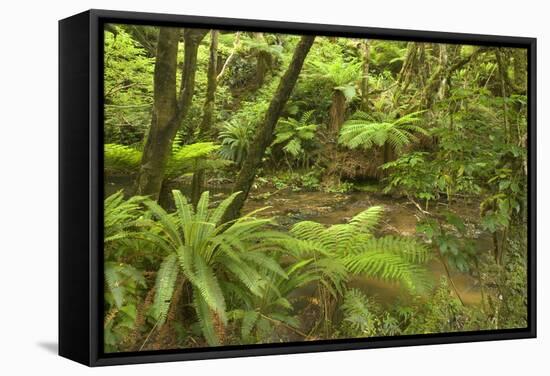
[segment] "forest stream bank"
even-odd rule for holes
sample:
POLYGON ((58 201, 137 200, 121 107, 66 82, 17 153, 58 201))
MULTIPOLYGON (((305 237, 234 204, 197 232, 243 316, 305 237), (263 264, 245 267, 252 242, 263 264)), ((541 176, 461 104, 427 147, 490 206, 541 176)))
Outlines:
MULTIPOLYGON (((279 225, 287 228, 300 221, 310 220, 327 225, 345 223, 354 216, 371 206, 382 206, 385 214, 378 232, 383 235, 415 236, 416 226, 425 214, 418 209, 413 202, 403 198, 397 198, 379 193, 355 191, 343 193, 318 191, 293 191, 290 187, 278 190, 272 187, 262 186, 252 190, 243 210, 243 214, 264 208, 255 215, 259 218, 274 218, 279 225)), ((355 277, 350 286, 361 290, 383 305, 390 307, 399 297, 403 297, 402 288, 399 284, 366 277, 355 277)), ((452 210, 470 224, 472 236, 475 240, 477 253, 490 252, 492 246, 491 235, 474 229, 479 219, 479 204, 465 199, 453 202, 452 210)), ((462 301, 467 305, 480 305, 482 298, 477 278, 468 273, 450 270, 450 275, 462 301)), ((105 194, 110 195, 120 189, 132 190, 132 178, 125 176, 109 177, 105 194)), ((215 206, 231 193, 231 184, 215 184, 208 188, 212 195, 212 206, 215 206)), ((439 258, 433 258, 427 266, 435 284, 447 274, 439 258)), ((441 202, 431 204, 429 211, 432 216, 437 216, 449 210, 447 203, 441 202)), ((180 189, 185 195, 190 193, 190 185, 173 182, 169 189, 180 189)), ((305 288, 301 293, 306 295, 315 293, 305 288)))

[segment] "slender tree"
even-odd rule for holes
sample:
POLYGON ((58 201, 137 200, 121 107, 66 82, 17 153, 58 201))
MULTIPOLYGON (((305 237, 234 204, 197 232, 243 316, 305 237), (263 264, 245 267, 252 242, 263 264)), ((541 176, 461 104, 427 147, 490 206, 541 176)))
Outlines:
POLYGON ((291 61, 285 73, 281 79, 274 96, 271 101, 262 123, 257 129, 249 151, 236 180, 233 191, 243 193, 236 197, 226 212, 224 218, 224 222, 237 218, 244 204, 254 180, 257 169, 260 164, 266 149, 273 142, 273 135, 275 126, 285 105, 288 100, 300 73, 305 59, 314 41, 315 36, 303 36, 296 47, 291 61))
POLYGON ((361 41, 360 46, 362 54, 362 67, 361 92, 361 110, 365 112, 368 110, 369 90, 368 79, 369 74, 370 54, 370 46, 368 40, 364 39, 366 40, 361 41))
MULTIPOLYGON (((218 36, 219 32, 215 29, 210 32, 211 37, 209 55, 209 60, 207 76, 207 88, 205 101, 203 107, 203 115, 199 130, 198 140, 206 139, 211 136, 215 105, 215 94, 217 86, 217 80, 218 42, 218 36)), ((193 173, 191 199, 194 204, 198 203, 204 184, 204 170, 200 170, 193 173)))
POLYGON ((153 112, 151 124, 144 147, 137 184, 137 194, 148 195, 154 199, 158 199, 161 190, 165 166, 170 153, 170 148, 174 137, 190 107, 194 91, 197 54, 200 42, 208 31, 197 29, 188 29, 184 31, 184 62, 182 70, 182 77, 179 97, 177 93, 176 75, 177 67, 177 55, 179 40, 181 36, 181 28, 160 28, 157 46, 154 77, 154 95, 153 112))

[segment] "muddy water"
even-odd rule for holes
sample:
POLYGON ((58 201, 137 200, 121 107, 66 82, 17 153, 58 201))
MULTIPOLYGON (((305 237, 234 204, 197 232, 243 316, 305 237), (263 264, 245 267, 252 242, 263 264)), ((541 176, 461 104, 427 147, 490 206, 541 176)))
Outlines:
MULTIPOLYGON (((293 192, 289 190, 283 190, 273 193, 261 189, 252 192, 244 208, 244 213, 268 206, 270 207, 258 215, 269 217, 276 217, 280 224, 289 226, 296 222, 303 220, 313 220, 327 225, 344 223, 360 212, 373 205, 378 205, 384 208, 383 222, 380 230, 380 234, 410 236, 415 235, 417 222, 424 216, 413 203, 403 199, 393 199, 387 196, 362 192, 342 193, 308 192, 293 192)), ((370 296, 374 296, 377 301, 383 304, 392 304, 398 297, 403 296, 401 288, 398 284, 391 283, 371 278, 360 277, 351 281, 351 286, 362 290, 370 296)), ((461 297, 465 304, 478 304, 482 301, 477 279, 469 274, 451 271, 451 277, 461 297)), ((452 209, 468 222, 476 222, 478 208, 477 204, 464 202, 459 204, 455 204, 452 209)), ((438 259, 433 259, 427 266, 435 283, 447 274, 443 265, 438 259)), ((479 252, 489 252, 491 245, 491 240, 488 234, 479 234, 476 243, 479 252)), ((445 205, 429 209, 433 215, 448 209, 445 205)))

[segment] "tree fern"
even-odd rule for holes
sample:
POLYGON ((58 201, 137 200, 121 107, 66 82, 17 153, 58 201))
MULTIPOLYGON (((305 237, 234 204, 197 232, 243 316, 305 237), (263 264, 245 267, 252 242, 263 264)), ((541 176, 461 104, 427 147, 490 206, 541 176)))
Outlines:
POLYGON ((358 111, 353 118, 345 122, 340 132, 339 143, 352 149, 361 148, 367 150, 375 146, 382 146, 387 143, 399 152, 407 145, 418 140, 415 134, 422 134, 427 135, 428 133, 425 129, 415 124, 421 120, 419 116, 423 111, 414 112, 393 120, 377 121, 372 119, 368 114, 358 111))
POLYGON ((313 79, 318 80, 325 80, 331 83, 334 90, 338 90, 342 92, 348 101, 352 99, 356 94, 355 85, 361 78, 361 62, 354 60, 345 62, 341 55, 337 55, 335 58, 328 62, 317 60, 310 60, 307 67, 307 75, 313 79))

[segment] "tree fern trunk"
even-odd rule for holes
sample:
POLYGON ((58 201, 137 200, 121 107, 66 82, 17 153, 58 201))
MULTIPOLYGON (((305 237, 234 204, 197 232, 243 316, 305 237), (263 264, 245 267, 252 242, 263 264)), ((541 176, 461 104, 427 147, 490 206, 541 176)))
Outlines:
POLYGON ((346 100, 344 94, 339 90, 334 90, 332 97, 332 101, 329 114, 330 118, 329 123, 329 130, 332 137, 337 138, 341 127, 344 121, 346 106, 346 100))

